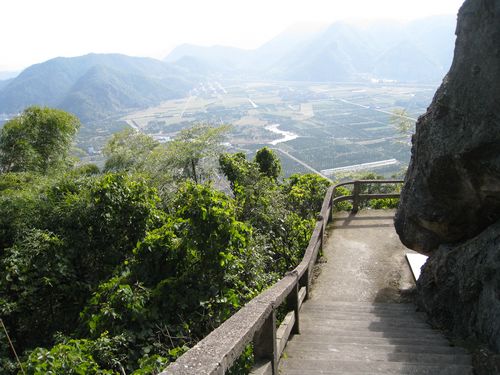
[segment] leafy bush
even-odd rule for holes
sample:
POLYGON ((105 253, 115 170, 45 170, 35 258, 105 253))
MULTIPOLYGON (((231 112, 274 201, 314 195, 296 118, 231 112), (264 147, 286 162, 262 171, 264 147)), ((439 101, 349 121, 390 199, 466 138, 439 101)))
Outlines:
POLYGON ((83 339, 81 340, 70 340, 69 342, 58 344, 49 350, 42 348, 38 348, 32 351, 24 365, 27 375, 57 375, 61 374, 74 375, 117 375, 120 373, 110 370, 101 369, 95 360, 92 355, 92 342, 88 340, 83 339))
MULTIPOLYGON (((233 197, 216 190, 209 183, 197 184, 192 180, 201 178, 200 170, 182 167, 187 177, 179 180, 159 197, 155 188, 161 180, 156 176, 134 173, 100 173, 95 166, 85 166, 46 178, 33 172, 0 174, 0 263, 5 271, 0 280, 0 312, 7 325, 17 351, 24 354, 24 364, 28 374, 136 374, 157 373, 229 317, 249 300, 297 265, 305 250, 328 183, 315 175, 295 176, 281 183, 276 179, 279 169, 270 152, 261 151, 270 165, 261 161, 249 161, 241 154, 220 156, 221 169, 231 183, 233 197)), ((0 370, 10 375, 19 370, 12 360, 9 347, 0 341, 0 370)), ((251 365, 251 347, 235 368, 236 373, 244 373, 251 365)), ((197 145, 196 150, 204 149, 203 145, 197 145)))
POLYGON ((169 362, 167 358, 162 357, 158 355, 153 355, 151 356, 146 356, 139 361, 139 369, 135 370, 131 375, 155 375, 159 373, 167 366, 169 362))
POLYGON ((75 322, 74 303, 78 301, 75 297, 74 291, 79 282, 73 266, 65 253, 66 249, 64 241, 55 234, 45 230, 33 229, 27 231, 24 237, 12 247, 7 249, 0 265, 5 272, 0 284, 5 303, 0 309, 1 314, 10 325, 15 328, 17 343, 23 347, 35 344, 46 344, 50 342, 50 335, 46 335, 63 327, 73 326, 75 322))
POLYGON ((1 314, 12 331, 12 337, 19 352, 40 345, 48 345, 53 342, 53 334, 58 331, 68 334, 74 332, 80 313, 94 289, 103 280, 109 277, 117 266, 130 256, 138 240, 144 237, 148 228, 162 223, 164 214, 155 207, 158 200, 154 191, 148 187, 144 181, 126 176, 109 174, 89 177, 80 177, 69 174, 54 179, 35 189, 25 182, 25 174, 16 183, 11 175, 7 175, 11 182, 4 182, 6 188, 0 198, 0 231, 4 234, 1 252, 0 263, 5 271, 0 281, 1 314))
POLYGON ((373 209, 392 209, 397 208, 399 203, 399 199, 397 198, 386 198, 384 199, 378 199, 370 200, 369 203, 369 207, 373 209))
MULTIPOLYGON (((343 201, 341 202, 337 202, 335 205, 335 210, 340 211, 351 211, 353 207, 351 202, 349 201, 343 201)), ((352 192, 348 189, 343 186, 339 186, 334 192, 334 193, 333 197, 346 196, 352 195, 352 192)))
POLYGON ((330 182, 324 178, 314 174, 295 174, 286 180, 283 189, 286 195, 289 208, 300 215, 302 217, 314 217, 320 210, 327 190, 330 185, 330 182))

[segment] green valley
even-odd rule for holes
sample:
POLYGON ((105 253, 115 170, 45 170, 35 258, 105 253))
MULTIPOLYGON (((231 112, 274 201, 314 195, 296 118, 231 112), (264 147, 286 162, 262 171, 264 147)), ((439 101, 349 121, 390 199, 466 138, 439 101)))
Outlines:
POLYGON ((378 173, 389 175, 398 172, 409 160, 409 135, 399 134, 394 126, 394 110, 404 108, 409 119, 415 119, 424 112, 432 97, 435 87, 431 85, 409 85, 386 82, 374 82, 370 84, 280 82, 244 82, 211 80, 199 83, 186 98, 165 101, 160 105, 126 115, 120 119, 130 126, 154 137, 161 142, 174 137, 177 132, 193 123, 228 124, 232 125, 226 145, 230 151, 241 152, 251 155, 258 149, 266 145, 278 151, 286 176, 298 172, 323 171, 322 174, 331 175, 334 168, 359 170, 359 163, 380 162, 377 168, 378 173))

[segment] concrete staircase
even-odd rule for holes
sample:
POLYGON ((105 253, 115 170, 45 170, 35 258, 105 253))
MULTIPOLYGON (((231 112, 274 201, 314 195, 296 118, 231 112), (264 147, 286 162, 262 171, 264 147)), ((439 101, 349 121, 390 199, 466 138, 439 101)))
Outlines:
POLYGON ((470 357, 464 349, 450 346, 440 332, 432 330, 425 320, 425 314, 416 312, 413 304, 357 302, 338 302, 310 301, 301 309, 300 334, 293 337, 288 343, 280 363, 280 374, 301 375, 315 374, 348 375, 408 374, 417 375, 458 375, 473 374, 470 357))

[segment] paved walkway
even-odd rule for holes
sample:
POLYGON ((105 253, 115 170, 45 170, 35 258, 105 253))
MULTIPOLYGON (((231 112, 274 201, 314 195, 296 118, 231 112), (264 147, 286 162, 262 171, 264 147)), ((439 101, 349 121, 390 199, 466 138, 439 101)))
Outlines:
POLYGON ((355 215, 340 213, 329 227, 324 253, 325 262, 321 266, 319 275, 312 289, 311 295, 302 308, 300 318, 300 335, 295 335, 288 344, 280 362, 280 374, 339 374, 373 375, 380 374, 432 374, 451 375, 472 374, 470 356, 461 349, 451 347, 441 334, 431 329, 425 321, 425 315, 415 312, 414 305, 400 303, 400 291, 414 286, 413 278, 404 256, 409 251, 400 242, 393 228, 394 211, 364 210, 355 215))

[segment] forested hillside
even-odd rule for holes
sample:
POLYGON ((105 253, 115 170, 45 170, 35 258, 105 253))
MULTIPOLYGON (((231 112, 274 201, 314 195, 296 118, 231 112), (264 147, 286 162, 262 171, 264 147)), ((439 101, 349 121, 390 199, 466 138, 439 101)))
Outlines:
POLYGON ((171 142, 162 145, 145 135, 129 131, 116 134, 105 148, 107 163, 102 171, 94 165, 75 165, 67 153, 79 123, 75 117, 59 110, 31 107, 0 129, 0 265, 3 271, 0 280, 0 318, 13 343, 11 347, 2 326, 0 330, 0 374, 19 374, 152 374, 163 368, 260 292, 297 264, 306 246, 328 182, 314 175, 296 175, 284 181, 280 179, 280 166, 275 154, 265 147, 251 161, 242 154, 224 154, 219 146, 227 127, 196 126, 183 131, 171 142), (53 141, 49 148, 43 136, 49 132, 53 141), (17 352, 20 362, 16 360, 13 349, 17 352))
POLYGON ((185 95, 191 87, 190 80, 195 78, 191 72, 189 77, 184 69, 149 58, 141 58, 115 54, 91 54, 83 56, 70 58, 56 58, 40 64, 33 65, 23 71, 15 78, 0 86, 0 113, 17 113, 32 105, 48 105, 72 112, 79 116, 83 122, 98 119, 133 108, 141 108, 159 103, 160 101, 185 95))

